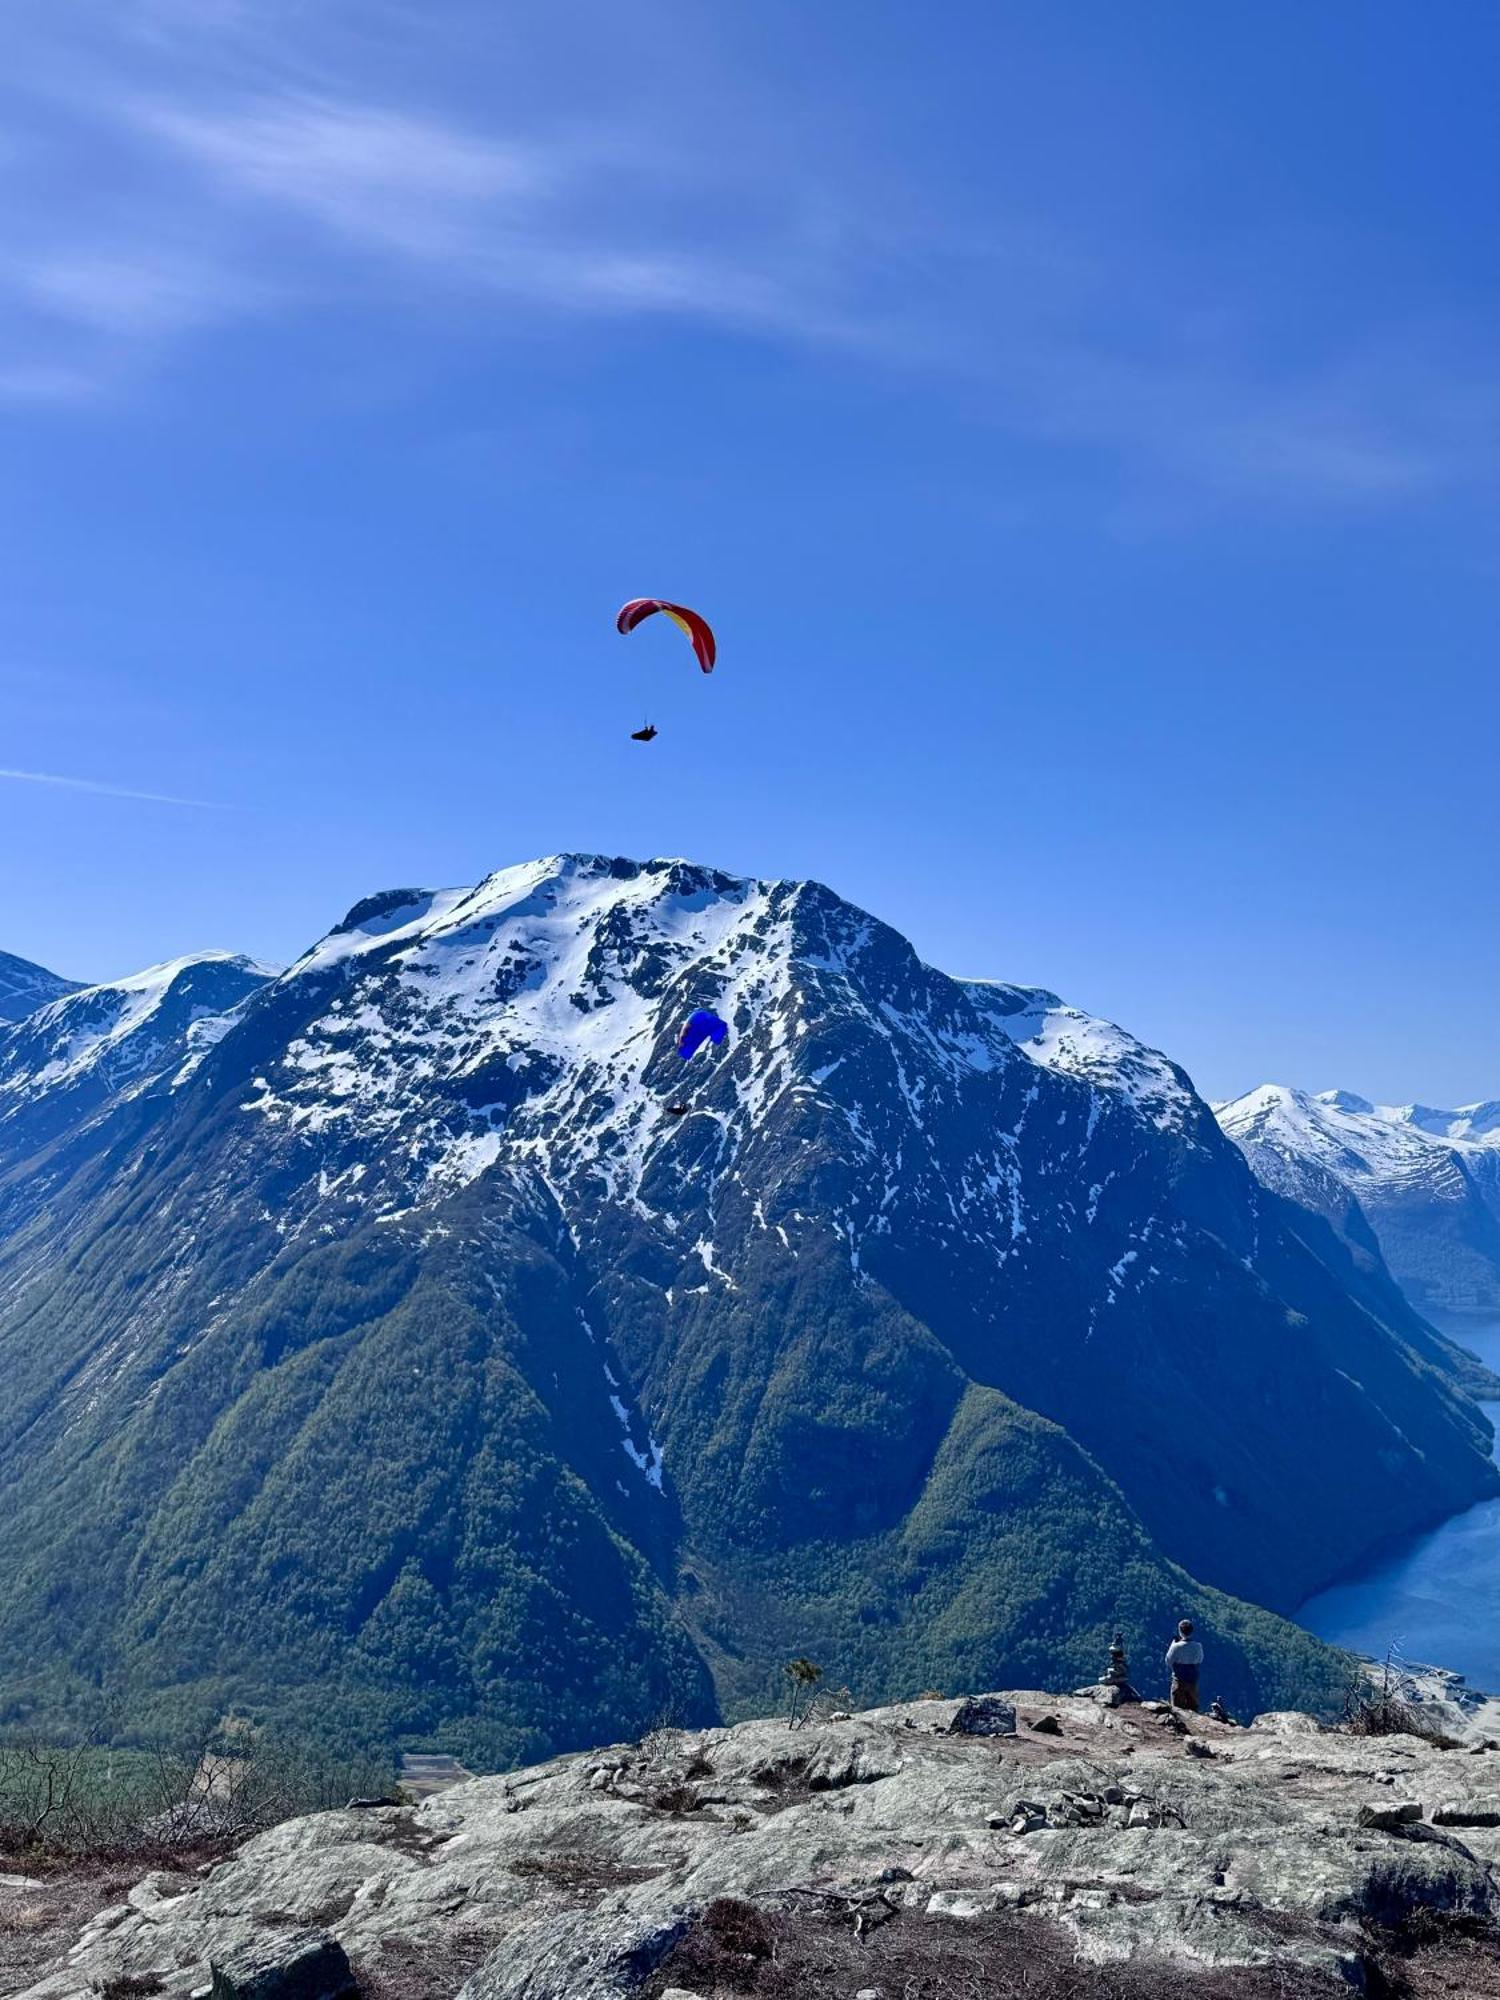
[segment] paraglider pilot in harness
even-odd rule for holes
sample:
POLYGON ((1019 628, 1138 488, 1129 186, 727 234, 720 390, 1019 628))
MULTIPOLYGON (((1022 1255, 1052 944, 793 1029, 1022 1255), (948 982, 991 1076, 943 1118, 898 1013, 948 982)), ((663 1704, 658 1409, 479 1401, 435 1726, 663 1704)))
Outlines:
MULTIPOLYGON (((707 621, 697 612, 686 606, 657 598, 641 598, 628 601, 617 614, 616 627, 621 634, 629 634, 648 618, 661 613, 687 637, 703 674, 712 673, 716 658, 716 638, 707 621)), ((631 733, 631 740, 644 743, 654 740, 659 731, 648 720, 640 730, 631 733)))
MULTIPOLYGON (((700 1008, 693 1011, 684 1024, 678 1039, 677 1052, 682 1062, 689 1062, 704 1044, 721 1045, 728 1035, 728 1024, 712 1010, 700 1008)), ((678 1117, 686 1115, 690 1107, 684 1102, 674 1102, 665 1107, 669 1116, 678 1117)))

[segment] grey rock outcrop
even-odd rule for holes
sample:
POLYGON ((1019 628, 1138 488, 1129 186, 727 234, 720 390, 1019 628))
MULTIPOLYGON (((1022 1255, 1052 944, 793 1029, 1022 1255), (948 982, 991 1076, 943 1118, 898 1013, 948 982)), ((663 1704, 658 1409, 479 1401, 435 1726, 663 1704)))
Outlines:
POLYGON ((359 2000, 358 1990, 345 1951, 335 1940, 319 1932, 304 1930, 271 1931, 248 1928, 245 1934, 215 1949, 210 1959, 211 1981, 210 2000, 359 2000))
POLYGON ((1484 1924, 1500 1914, 1500 1779, 1490 1751, 1473 1758, 1414 1737, 1364 1739, 1275 1716, 1241 1729, 1193 1716, 1188 1737, 1214 1754, 1194 1759, 1141 1708, 1104 1708, 1097 1699, 1021 1692, 983 1698, 982 1714, 1011 1710, 1016 1734, 973 1737, 953 1728, 973 1702, 919 1701, 791 1729, 778 1720, 696 1732, 658 1731, 643 1741, 455 1786, 414 1806, 351 1808, 290 1822, 257 1837, 197 1882, 154 1878, 92 1923, 70 1955, 36 1980, 22 2000, 87 2000, 113 1981, 154 1980, 162 2000, 207 1995, 212 1965, 224 2000, 326 2000, 321 1988, 246 1986, 234 1956, 325 1932, 356 1981, 415 1953, 448 1954, 467 1976, 462 2000, 612 2000, 700 1985, 675 1960, 708 1910, 733 1903, 789 1924, 807 1910, 859 1940, 876 1990, 882 1956, 934 1925, 981 1948, 987 1924, 1036 1921, 1086 1962, 1160 1959, 1183 1969, 1285 1966, 1358 1981, 1381 1949, 1380 1930, 1414 1914, 1484 1924), (1429 1821, 1409 1817, 1415 1800, 1442 1800, 1429 1821), (1042 1713, 1058 1716, 1057 1737, 1028 1727, 1042 1713))

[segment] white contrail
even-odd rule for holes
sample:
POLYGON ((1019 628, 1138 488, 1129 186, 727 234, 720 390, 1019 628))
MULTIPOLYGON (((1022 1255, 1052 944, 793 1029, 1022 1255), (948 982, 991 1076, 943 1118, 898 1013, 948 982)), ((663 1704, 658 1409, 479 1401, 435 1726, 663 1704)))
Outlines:
POLYGON ((215 802, 206 801, 123 787, 107 783, 49 773, 0 767, 0 779, 64 788, 113 797, 185 807, 219 809, 215 802))

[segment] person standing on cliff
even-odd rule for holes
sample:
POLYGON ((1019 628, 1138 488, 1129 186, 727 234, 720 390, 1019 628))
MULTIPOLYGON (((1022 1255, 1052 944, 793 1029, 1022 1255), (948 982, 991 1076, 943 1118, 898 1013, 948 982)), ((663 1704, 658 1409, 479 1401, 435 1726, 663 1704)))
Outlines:
POLYGON ((1195 1713, 1199 1711, 1199 1680, 1204 1656, 1202 1644, 1193 1636, 1194 1628, 1191 1620, 1183 1618, 1178 1627, 1178 1635, 1169 1645, 1165 1657, 1171 1676, 1170 1700, 1173 1707, 1195 1713))

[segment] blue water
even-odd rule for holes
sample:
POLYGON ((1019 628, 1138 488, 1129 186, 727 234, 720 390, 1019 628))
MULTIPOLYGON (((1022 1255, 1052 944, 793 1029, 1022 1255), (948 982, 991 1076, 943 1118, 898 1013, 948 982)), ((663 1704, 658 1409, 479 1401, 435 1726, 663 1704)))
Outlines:
MULTIPOLYGON (((1441 1665, 1463 1674, 1474 1688, 1500 1693, 1500 1499, 1480 1503, 1372 1568, 1363 1578, 1324 1591, 1301 1606, 1297 1621, 1328 1641, 1381 1658, 1393 1643, 1409 1662, 1441 1665)), ((1500 1323, 1454 1322, 1444 1330, 1500 1372, 1500 1323)), ((1500 1435, 1500 1402, 1483 1406, 1500 1435)))

